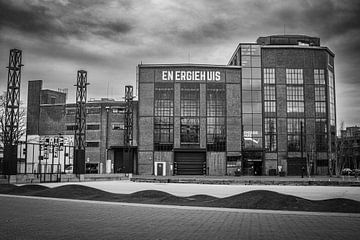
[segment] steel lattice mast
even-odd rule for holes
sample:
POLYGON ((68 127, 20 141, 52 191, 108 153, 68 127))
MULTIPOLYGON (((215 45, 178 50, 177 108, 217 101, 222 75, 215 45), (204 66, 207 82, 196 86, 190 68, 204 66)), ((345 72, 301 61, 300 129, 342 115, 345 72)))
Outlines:
POLYGON ((125 145, 129 147, 132 146, 133 140, 133 97, 134 99, 133 92, 133 86, 128 86, 125 86, 125 100, 126 104, 125 121, 125 128, 124 141, 125 145))
POLYGON ((21 68, 22 66, 22 51, 18 49, 11 49, 9 57, 8 74, 8 79, 6 96, 5 113, 4 145, 4 173, 8 175, 13 175, 17 173, 17 155, 16 142, 18 139, 19 115, 20 99, 21 68))
POLYGON ((76 94, 76 104, 75 127, 76 125, 75 134, 75 155, 74 170, 76 174, 81 174, 85 173, 85 155, 86 141, 85 143, 86 135, 86 108, 87 86, 88 85, 87 80, 87 72, 83 70, 78 70, 77 75, 76 94))

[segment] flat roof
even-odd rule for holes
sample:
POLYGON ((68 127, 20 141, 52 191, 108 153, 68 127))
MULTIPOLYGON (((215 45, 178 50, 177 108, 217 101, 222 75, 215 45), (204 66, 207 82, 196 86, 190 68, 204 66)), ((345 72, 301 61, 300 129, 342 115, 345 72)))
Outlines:
POLYGON ((237 52, 238 52, 241 45, 256 45, 260 47, 261 48, 293 48, 299 49, 318 50, 324 50, 334 57, 335 57, 335 55, 328 47, 320 46, 316 46, 298 45, 260 45, 256 43, 239 43, 236 49, 233 53, 228 63, 229 65, 237 52))
POLYGON ((237 69, 241 69, 241 66, 220 65, 208 64, 200 64, 184 63, 181 63, 177 64, 138 64, 139 67, 150 68, 155 68, 174 67, 186 67, 203 68, 224 68, 237 69))

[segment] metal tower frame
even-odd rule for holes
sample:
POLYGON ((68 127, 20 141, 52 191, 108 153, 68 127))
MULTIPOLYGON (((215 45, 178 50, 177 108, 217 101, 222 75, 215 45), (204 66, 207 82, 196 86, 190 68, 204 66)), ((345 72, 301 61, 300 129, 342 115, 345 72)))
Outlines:
POLYGON ((4 142, 4 174, 13 175, 17 173, 17 150, 16 145, 19 123, 19 117, 20 95, 21 72, 22 62, 22 51, 18 49, 11 49, 9 57, 8 74, 8 79, 6 96, 5 115, 5 121, 4 142))
POLYGON ((125 120, 125 130, 124 139, 125 147, 126 145, 129 149, 132 146, 133 142, 133 101, 134 97, 133 92, 133 86, 128 85, 126 86, 125 87, 125 101, 126 105, 125 120))
POLYGON ((79 70, 77 73, 77 80, 76 89, 76 104, 75 127, 76 125, 75 132, 75 156, 74 169, 74 173, 81 174, 85 173, 85 155, 86 141, 85 143, 86 135, 86 108, 87 86, 90 83, 87 83, 87 71, 83 70, 79 70))

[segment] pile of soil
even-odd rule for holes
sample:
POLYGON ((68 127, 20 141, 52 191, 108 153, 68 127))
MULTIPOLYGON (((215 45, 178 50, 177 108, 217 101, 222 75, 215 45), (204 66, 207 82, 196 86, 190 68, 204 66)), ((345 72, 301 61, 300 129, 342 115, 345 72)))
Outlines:
POLYGON ((18 186, 10 184, 0 184, 0 194, 24 195, 31 196, 35 196, 70 199, 93 200, 101 201, 122 202, 152 204, 160 204, 190 206, 213 207, 248 209, 263 209, 274 210, 297 211, 332 212, 360 213, 360 202, 352 200, 341 198, 322 200, 315 201, 271 191, 261 190, 251 191, 224 198, 219 198, 206 195, 197 195, 186 197, 180 197, 165 192, 154 190, 149 190, 141 191, 130 194, 116 194, 85 186, 79 185, 67 185, 51 188, 39 185, 28 185, 18 186))

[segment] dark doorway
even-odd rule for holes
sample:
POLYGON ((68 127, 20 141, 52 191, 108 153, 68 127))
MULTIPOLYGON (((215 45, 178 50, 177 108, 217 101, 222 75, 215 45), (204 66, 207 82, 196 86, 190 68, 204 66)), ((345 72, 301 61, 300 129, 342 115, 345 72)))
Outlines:
POLYGON ((163 176, 163 170, 164 166, 163 165, 165 164, 161 163, 157 163, 157 176, 163 176))
POLYGON ((120 148, 118 149, 114 149, 114 173, 133 173, 134 171, 134 150, 133 148, 127 149, 129 148, 120 148))
POLYGON ((206 173, 206 152, 192 151, 177 151, 179 152, 175 152, 174 163, 174 174, 177 175, 205 175, 206 173))
POLYGON ((302 174, 302 170, 303 166, 306 170, 306 158, 302 158, 299 157, 295 158, 288 158, 287 161, 287 175, 295 175, 299 176, 302 174))

